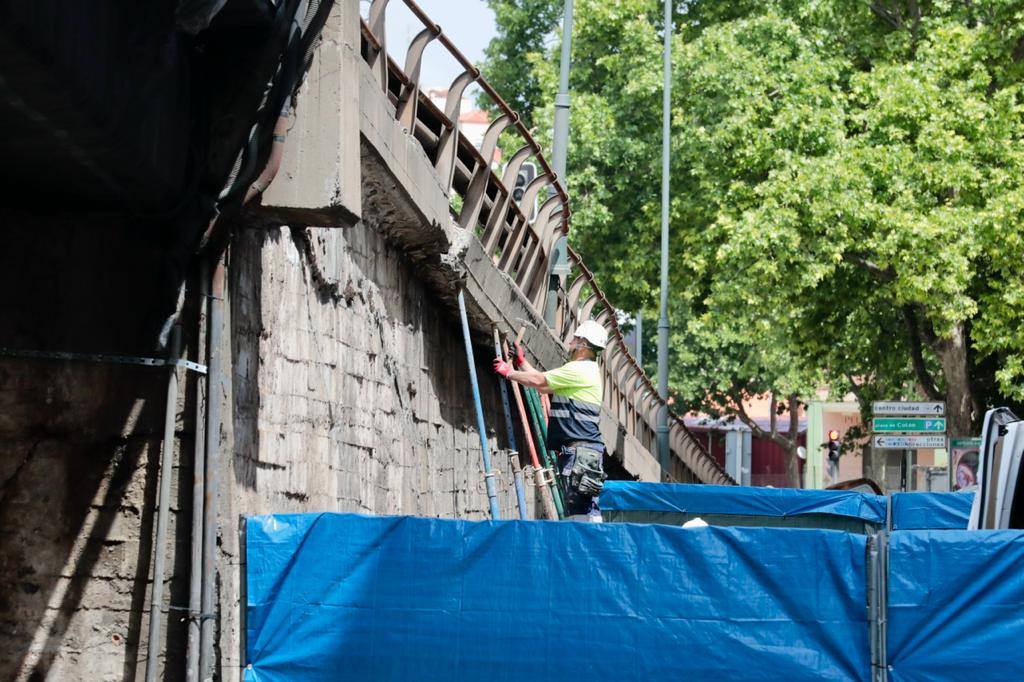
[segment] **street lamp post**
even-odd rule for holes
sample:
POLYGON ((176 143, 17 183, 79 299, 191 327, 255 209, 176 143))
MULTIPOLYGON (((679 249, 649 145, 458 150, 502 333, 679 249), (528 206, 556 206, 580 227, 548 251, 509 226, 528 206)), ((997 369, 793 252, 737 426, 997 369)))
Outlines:
POLYGON ((663 90, 663 140, 662 173, 661 250, 660 314, 658 326, 658 391, 663 403, 658 413, 656 430, 659 462, 663 481, 668 480, 670 475, 669 431, 668 426, 668 338, 669 332, 668 311, 669 221, 669 178, 671 110, 670 102, 671 94, 671 48, 672 26, 672 0, 664 0, 664 37, 663 60, 664 83, 663 90))
MULTIPOLYGON (((571 63, 571 38, 573 23, 573 0, 565 0, 564 10, 559 80, 559 90, 555 98, 555 105, 552 154, 553 168, 559 180, 567 190, 566 170, 570 115, 569 78, 571 63)), ((552 265, 548 280, 548 293, 544 314, 545 321, 548 326, 554 327, 556 319, 558 289, 561 276, 569 274, 566 239, 563 235, 557 239, 553 248, 551 261, 552 265)))
POLYGON ((555 103, 552 160, 554 169, 559 178, 564 184, 565 180, 570 111, 569 80, 571 64, 571 36, 573 24, 573 0, 565 0, 564 10, 559 79, 559 89, 555 99, 555 103))

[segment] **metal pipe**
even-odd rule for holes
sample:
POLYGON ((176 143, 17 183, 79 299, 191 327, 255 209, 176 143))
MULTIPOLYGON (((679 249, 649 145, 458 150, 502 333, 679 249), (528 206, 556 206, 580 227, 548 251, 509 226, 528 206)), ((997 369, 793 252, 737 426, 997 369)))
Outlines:
POLYGON ((290 130, 294 116, 290 95, 285 101, 274 128, 270 155, 264 169, 247 190, 242 203, 245 204, 258 194, 262 194, 270 185, 279 170, 283 158, 285 141, 290 130))
MULTIPOLYGON (((513 422, 509 400, 507 383, 512 383, 505 379, 499 379, 500 388, 506 425, 507 435, 510 451, 509 455, 514 477, 514 482, 520 519, 524 520, 529 519, 523 486, 523 478, 518 456, 513 422)), ((499 334, 497 327, 492 328, 495 356, 503 361, 506 359, 502 349, 499 334)))
POLYGON ((560 517, 554 501, 555 497, 555 490, 545 478, 545 465, 539 458, 536 444, 531 431, 530 421, 519 386, 513 382, 512 386, 513 394, 520 415, 521 427, 525 436, 535 474, 538 478, 537 486, 541 500, 541 504, 546 517, 551 520, 558 520, 560 517))
POLYGON ((887 682, 888 678, 887 646, 888 638, 888 590, 890 570, 889 559, 889 533, 882 533, 880 549, 881 557, 881 576, 879 588, 880 592, 880 616, 881 620, 879 633, 880 641, 880 682, 887 682))
POLYGON ((669 184, 671 135, 671 72, 672 0, 664 0, 663 97, 663 127, 661 241, 660 315, 658 326, 658 393, 663 401, 658 411, 657 426, 658 457, 663 481, 670 480, 670 459, 667 397, 668 399, 668 341, 669 333, 668 308, 669 228, 669 205, 670 191, 669 184))
POLYGON ((519 385, 512 381, 511 386, 513 395, 520 417, 521 426, 531 458, 531 462, 534 470, 536 485, 545 517, 551 520, 559 520, 559 515, 554 500, 554 490, 545 482, 544 469, 538 456, 538 452, 532 435, 528 417, 519 385))
POLYGON ((510 466, 513 473, 514 485, 517 497, 517 503, 520 520, 529 520, 528 507, 525 494, 525 483, 523 471, 520 461, 518 452, 512 451, 509 455, 510 466))
POLYGON ((878 638, 880 623, 878 607, 878 576, 879 568, 878 539, 877 534, 867 538, 867 585, 869 645, 872 675, 872 680, 877 680, 877 676, 879 661, 879 642, 878 638))
POLYGON ((635 363, 637 366, 642 368, 642 348, 643 326, 643 315, 642 310, 637 312, 635 334, 635 363))
POLYGON ((543 440, 545 444, 545 451, 547 451, 546 445, 547 441, 547 424, 543 417, 543 411, 540 405, 538 394, 534 389, 527 388, 526 391, 533 416, 537 420, 540 436, 543 440))
POLYGON ((491 463, 486 431, 472 346, 463 290, 459 289, 458 301, 466 355, 469 370, 472 395, 474 402, 478 430, 481 444, 483 465, 486 489, 489 503, 491 519, 500 520, 500 515, 491 463))
MULTIPOLYGON (((166 543, 171 487, 171 479, 173 475, 174 443, 178 390, 177 365, 171 365, 169 370, 165 414, 162 452, 159 473, 158 511, 156 536, 154 542, 154 570, 151 594, 149 628, 145 677, 146 682, 156 682, 157 672, 162 610, 162 599, 165 568, 166 543)), ((175 362, 180 354, 180 325, 174 325, 171 330, 170 349, 169 358, 175 362)))
POLYGON ((222 254, 215 264, 211 278, 209 316, 208 374, 206 444, 202 550, 199 677, 203 681, 213 678, 213 640, 216 608, 214 591, 216 559, 216 542, 218 530, 218 506, 220 462, 221 400, 224 394, 223 385, 222 339, 223 309, 226 288, 225 283, 225 262, 222 254))
MULTIPOLYGON (((186 665, 186 681, 193 682, 197 681, 200 635, 202 542, 205 474, 205 428, 206 398, 203 381, 197 380, 195 386, 195 421, 192 502, 192 522, 190 552, 189 607, 186 665)), ((209 299, 209 269, 207 259, 200 257, 198 278, 198 319, 196 339, 196 360, 206 357, 206 341, 209 299)))
POLYGON ((519 458, 518 452, 512 451, 509 455, 510 465, 513 472, 514 485, 517 498, 517 503, 520 520, 529 520, 528 509, 525 494, 525 485, 523 473, 519 458))
POLYGON ((551 488, 553 500, 559 519, 565 518, 565 507, 562 488, 558 482, 560 474, 557 470, 557 460, 548 449, 546 445, 547 437, 546 426, 541 415, 541 411, 533 389, 525 388, 524 392, 525 398, 533 428, 533 433, 537 440, 546 468, 552 472, 551 488))

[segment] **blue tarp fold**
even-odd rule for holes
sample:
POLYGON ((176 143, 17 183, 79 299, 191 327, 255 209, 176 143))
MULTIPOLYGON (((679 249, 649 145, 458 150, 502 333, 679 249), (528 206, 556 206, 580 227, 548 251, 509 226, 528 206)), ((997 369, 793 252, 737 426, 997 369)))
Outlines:
POLYGON ((608 481, 599 498, 601 510, 626 510, 707 514, 751 515, 781 517, 808 514, 826 514, 854 518, 877 524, 884 523, 886 512, 886 497, 850 491, 700 485, 696 484, 670 484, 618 481, 608 481))
POLYGON ((893 530, 966 529, 974 497, 974 492, 910 492, 893 494, 891 498, 893 530))
POLYGON ((836 531, 709 527, 690 530, 656 525, 525 522, 471 522, 418 518, 322 514, 253 517, 247 520, 247 681, 318 680, 570 680, 708 679, 867 680, 869 668, 865 603, 865 537, 836 531))
POLYGON ((929 530, 893 532, 890 539, 888 609, 888 647, 889 679, 895 682, 915 680, 936 680, 1015 681, 1024 680, 1024 658, 1021 654, 1021 644, 1024 640, 1024 534, 1020 531, 983 531, 929 530))

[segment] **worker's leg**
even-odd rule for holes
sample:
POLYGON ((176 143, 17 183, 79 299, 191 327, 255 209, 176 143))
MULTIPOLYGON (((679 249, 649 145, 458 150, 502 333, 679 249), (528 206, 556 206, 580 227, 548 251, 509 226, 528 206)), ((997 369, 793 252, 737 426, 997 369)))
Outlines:
POLYGON ((570 486, 570 475, 575 461, 576 449, 572 447, 563 447, 558 455, 557 461, 558 469, 561 475, 560 480, 565 501, 565 510, 566 516, 581 515, 589 515, 596 512, 596 505, 592 496, 582 494, 570 486))

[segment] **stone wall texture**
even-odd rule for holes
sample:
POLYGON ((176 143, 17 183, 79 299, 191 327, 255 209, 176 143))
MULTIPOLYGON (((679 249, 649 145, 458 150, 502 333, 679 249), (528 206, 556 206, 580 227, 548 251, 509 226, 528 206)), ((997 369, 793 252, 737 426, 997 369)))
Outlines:
MULTIPOLYGON (((238 585, 242 569, 236 529, 241 515, 298 511, 337 511, 482 519, 488 516, 479 441, 460 324, 450 310, 439 307, 401 255, 376 232, 360 225, 350 229, 286 229, 243 232, 231 250, 230 287, 232 356, 230 476, 235 491, 222 504, 223 617, 222 653, 225 669, 239 669, 238 585)), ((474 350, 503 518, 515 518, 515 495, 507 456, 498 448, 507 448, 501 396, 489 365, 494 352, 481 343, 474 350)))
MULTIPOLYGON (((225 679, 237 677, 241 655, 239 519, 248 514, 323 511, 486 519, 488 506, 461 327, 453 310, 428 291, 403 253, 375 230, 360 224, 348 229, 269 227, 239 230, 229 253, 225 352, 228 382, 221 399, 223 416, 220 512, 220 659, 225 679)), ((162 428, 168 369, 129 365, 0 357, 0 680, 132 680, 144 671, 162 428)), ((159 291, 160 254, 131 236, 130 227, 61 221, 5 231, 3 325, 0 347, 155 356, 151 340, 139 336, 148 300, 159 291)), ((169 680, 183 677, 188 581, 196 374, 181 369, 168 543, 162 656, 172 663, 163 672, 169 680)), ((487 338, 476 337, 476 362, 503 517, 517 516, 500 394, 489 365, 493 353, 487 338)), ((195 310, 183 313, 187 357, 195 353, 195 310)))
MULTIPOLYGON (((120 364, 0 356, 0 680, 123 680, 142 675, 152 568, 154 516, 168 369, 120 364)), ((137 223, 77 217, 45 218, 4 215, 0 225, 0 348, 154 356, 146 313, 161 290, 162 265, 159 244, 140 237, 137 223)), ((197 375, 184 375, 177 406, 177 438, 185 454, 170 473, 172 484, 169 542, 165 548, 169 578, 164 593, 165 603, 180 604, 186 599, 188 512, 179 527, 179 509, 189 505, 191 473, 192 390, 197 375)), ((173 654, 183 643, 184 623, 173 611, 167 618, 166 638, 173 654)))

